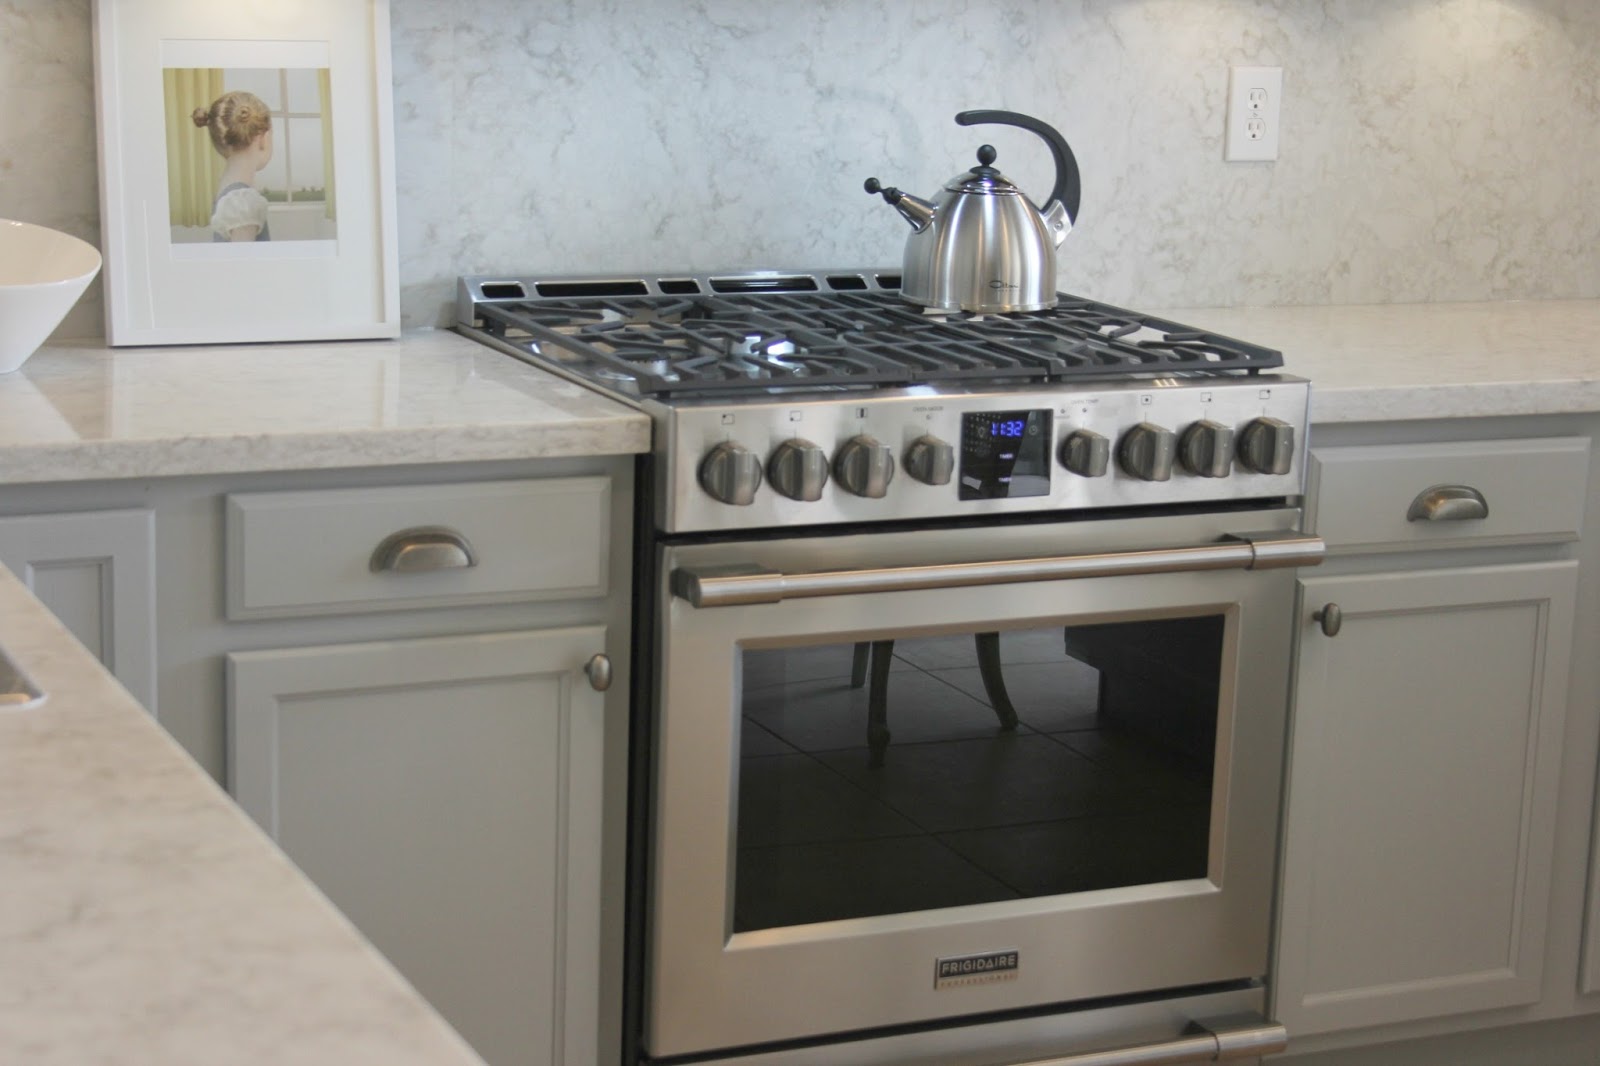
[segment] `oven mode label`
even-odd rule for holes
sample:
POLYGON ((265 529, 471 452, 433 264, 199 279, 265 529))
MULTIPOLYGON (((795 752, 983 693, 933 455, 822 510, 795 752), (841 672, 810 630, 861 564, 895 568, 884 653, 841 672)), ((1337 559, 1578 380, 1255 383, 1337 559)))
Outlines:
POLYGON ((1016 979, 1018 975, 1019 953, 1016 949, 986 953, 936 959, 935 990, 1016 979))

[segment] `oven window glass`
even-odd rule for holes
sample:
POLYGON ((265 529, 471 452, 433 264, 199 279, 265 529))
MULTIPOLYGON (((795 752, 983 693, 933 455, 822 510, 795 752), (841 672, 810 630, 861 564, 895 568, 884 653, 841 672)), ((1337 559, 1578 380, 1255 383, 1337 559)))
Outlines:
POLYGON ((1224 620, 1220 615, 775 649, 743 649, 734 928, 736 932, 996 901, 1201 878, 1207 873, 1224 620))

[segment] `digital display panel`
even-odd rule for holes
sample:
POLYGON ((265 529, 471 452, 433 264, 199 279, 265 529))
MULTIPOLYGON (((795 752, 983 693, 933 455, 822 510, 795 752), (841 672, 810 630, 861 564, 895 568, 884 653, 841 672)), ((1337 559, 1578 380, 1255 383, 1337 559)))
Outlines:
POLYGON ((962 423, 958 497, 963 500, 1046 496, 1050 490, 1051 458, 1051 412, 1047 409, 964 413, 962 423))

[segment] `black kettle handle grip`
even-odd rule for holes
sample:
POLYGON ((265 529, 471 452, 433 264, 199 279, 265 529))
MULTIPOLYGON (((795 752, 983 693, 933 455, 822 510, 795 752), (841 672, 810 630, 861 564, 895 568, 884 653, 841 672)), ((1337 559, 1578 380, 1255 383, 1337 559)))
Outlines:
POLYGON ((1059 201, 1063 206, 1071 222, 1076 224, 1081 198, 1081 181, 1078 167, 1072 151, 1060 133, 1047 123, 1027 115, 1003 110, 969 110, 956 114, 955 122, 960 125, 1000 124, 1013 126, 1033 132, 1044 140, 1051 150, 1056 168, 1055 184, 1046 202, 1059 201))

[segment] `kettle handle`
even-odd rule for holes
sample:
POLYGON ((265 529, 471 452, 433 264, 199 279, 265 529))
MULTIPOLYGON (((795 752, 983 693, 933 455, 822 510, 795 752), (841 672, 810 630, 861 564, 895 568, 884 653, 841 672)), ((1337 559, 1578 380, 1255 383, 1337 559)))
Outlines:
POLYGON ((957 114, 955 120, 958 125, 1000 124, 1014 126, 1033 132, 1044 140, 1049 147, 1054 158, 1056 173, 1055 184, 1046 203, 1060 201, 1071 223, 1076 224, 1081 198, 1081 184, 1079 170, 1071 149, 1058 131, 1043 121, 1024 114, 1001 110, 969 110, 957 114))

